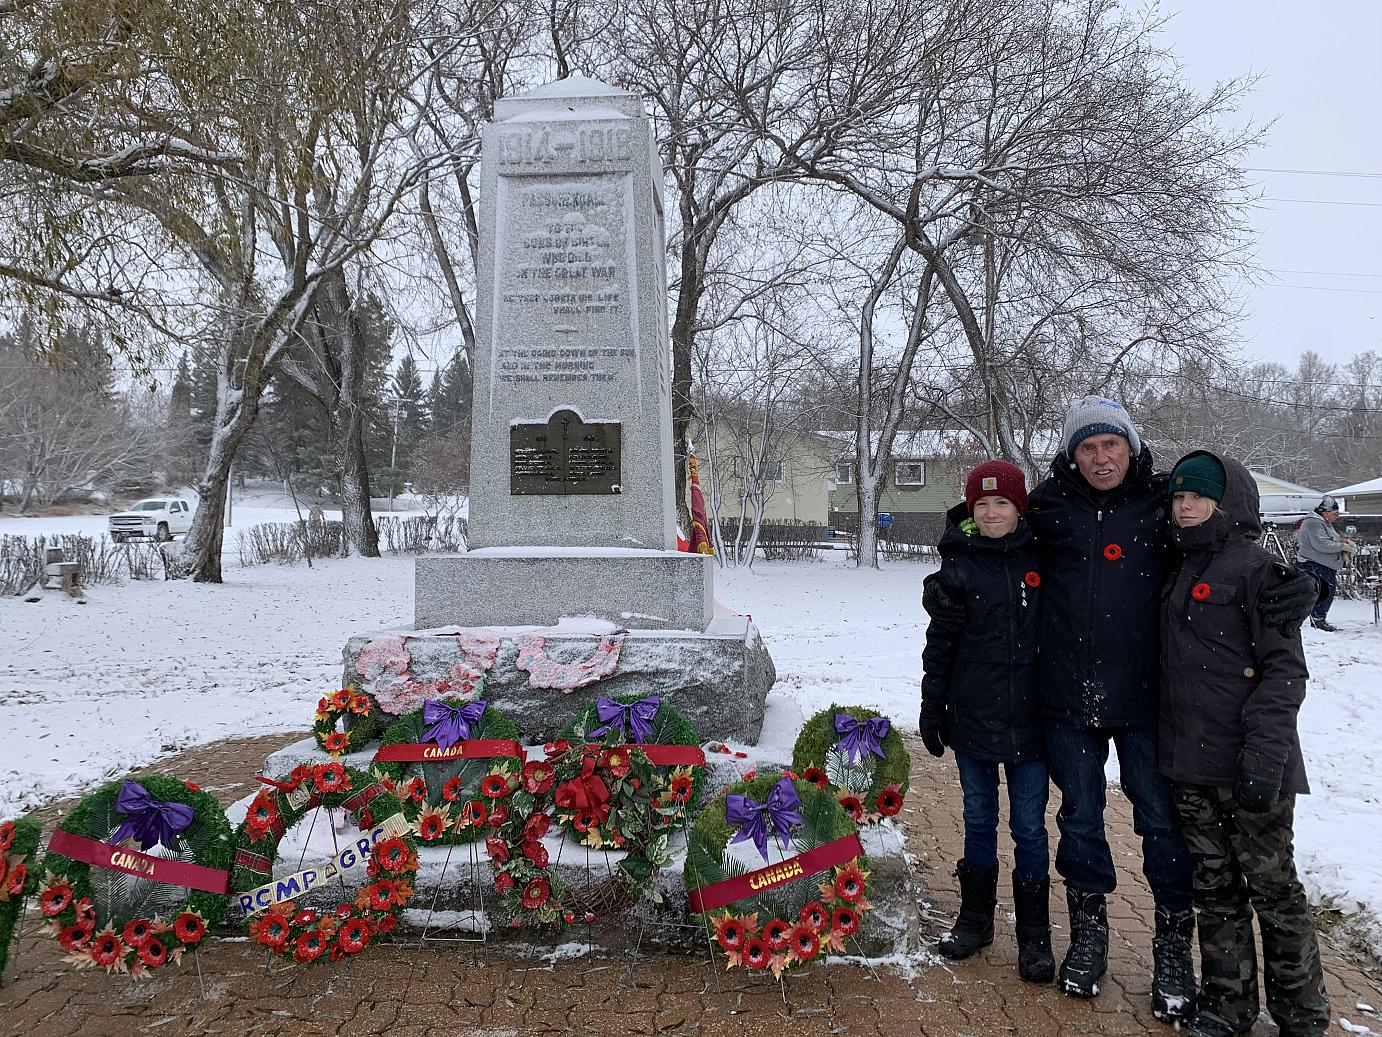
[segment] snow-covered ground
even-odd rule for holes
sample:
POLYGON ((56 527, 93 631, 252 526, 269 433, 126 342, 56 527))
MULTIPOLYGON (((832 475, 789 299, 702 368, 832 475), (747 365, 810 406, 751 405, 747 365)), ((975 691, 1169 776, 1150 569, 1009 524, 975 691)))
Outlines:
MULTIPOLYGON (((339 686, 341 648, 350 634, 411 621, 414 561, 410 558, 327 560, 313 566, 240 568, 228 535, 225 585, 155 582, 93 588, 86 606, 50 597, 37 604, 0 598, 0 717, 9 750, 0 755, 0 817, 84 789, 177 749, 239 735, 307 730, 317 697, 339 686)), ((818 562, 760 563, 751 571, 719 570, 716 596, 729 607, 754 616, 779 668, 759 755, 784 760, 804 718, 836 701, 877 707, 910 729, 915 725, 924 619, 918 596, 927 565, 900 562, 875 572, 854 570, 840 551, 818 562)), ((1313 678, 1300 723, 1313 794, 1298 801, 1297 858, 1312 898, 1382 916, 1382 627, 1372 626, 1371 605, 1341 601, 1331 615, 1342 633, 1304 632, 1313 678)), ((103 518, 16 519, 0 517, 0 534, 103 530, 103 518)), ((292 518, 277 501, 260 500, 237 508, 236 525, 292 518)), ((1374 946, 1382 951, 1382 930, 1373 928, 1374 946)))

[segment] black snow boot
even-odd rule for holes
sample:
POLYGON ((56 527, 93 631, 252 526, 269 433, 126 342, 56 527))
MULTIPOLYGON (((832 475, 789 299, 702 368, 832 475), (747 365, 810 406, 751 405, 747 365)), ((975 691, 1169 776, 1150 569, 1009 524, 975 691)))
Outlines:
POLYGON ((961 910, 954 926, 940 937, 938 948, 940 954, 953 960, 968 958, 993 942, 998 868, 997 864, 987 868, 972 869, 960 860, 955 873, 960 882, 962 899, 961 910))
POLYGON ((1016 922, 1016 933, 1019 951, 1018 965, 1020 977, 1027 982, 1048 983, 1054 979, 1055 965, 1052 951, 1049 911, 1050 878, 1035 883, 1025 882, 1014 875, 1013 888, 1016 922))
POLYGON ((1105 896, 1097 893, 1084 893, 1067 887, 1067 903, 1070 921, 1070 944, 1059 971, 1059 987, 1064 993, 1081 998, 1092 998, 1099 993, 1098 982, 1107 970, 1108 926, 1105 896))
POLYGON ((1193 909, 1176 912, 1157 906, 1155 914, 1155 933, 1153 941, 1154 966, 1152 992, 1152 1007, 1155 1018, 1164 1023, 1181 1024, 1190 1022, 1196 1015, 1197 993, 1191 947, 1195 926, 1193 909))

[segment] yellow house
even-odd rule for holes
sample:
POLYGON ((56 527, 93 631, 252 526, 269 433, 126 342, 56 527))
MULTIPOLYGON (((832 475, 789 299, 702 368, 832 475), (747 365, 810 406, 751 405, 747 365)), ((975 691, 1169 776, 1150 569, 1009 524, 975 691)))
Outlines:
MULTIPOLYGON (((829 483, 834 457, 834 445, 814 433, 780 432, 773 434, 763 463, 763 522, 809 522, 827 525, 829 509, 829 483)), ((757 441, 748 436, 738 435, 722 421, 717 424, 713 440, 707 443, 703 426, 697 429, 695 453, 708 512, 716 512, 714 494, 718 494, 718 519, 737 520, 743 508, 751 521, 756 507, 752 500, 742 501, 746 476, 758 463, 757 441)))

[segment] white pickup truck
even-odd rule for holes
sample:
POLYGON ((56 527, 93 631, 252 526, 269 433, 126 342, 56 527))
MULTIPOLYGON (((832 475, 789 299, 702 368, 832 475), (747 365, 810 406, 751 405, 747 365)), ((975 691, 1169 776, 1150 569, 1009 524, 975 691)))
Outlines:
POLYGON ((159 542, 170 541, 175 533, 185 533, 190 529, 193 510, 190 503, 180 498, 151 498, 138 501, 128 510, 109 516, 108 529, 112 540, 117 543, 132 539, 149 539, 159 542))

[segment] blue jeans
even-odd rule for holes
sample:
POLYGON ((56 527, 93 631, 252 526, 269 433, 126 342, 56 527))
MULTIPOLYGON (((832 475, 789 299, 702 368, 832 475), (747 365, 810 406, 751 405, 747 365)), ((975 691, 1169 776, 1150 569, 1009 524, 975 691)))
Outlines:
MULTIPOLYGON (((1009 795, 1009 825, 1015 848, 1015 873, 1022 881, 1039 882, 1049 874, 1049 854, 1045 815, 1049 792, 1047 766, 1042 761, 1004 765, 1009 795)), ((971 869, 997 865, 997 832, 999 817, 999 764, 956 753, 962 791, 965 834, 964 861, 971 869)))
POLYGON ((1327 586, 1327 592, 1325 596, 1318 600, 1311 613, 1312 619, 1325 620, 1334 599, 1337 585, 1337 572, 1319 563, 1308 560, 1301 560, 1298 564, 1299 568, 1315 575, 1324 580, 1327 586))
POLYGON ((1193 861, 1183 840, 1169 782, 1160 774, 1157 764, 1157 734, 1152 726, 1109 729, 1076 728, 1052 723, 1046 729, 1047 759, 1052 779, 1063 797, 1057 819, 1060 834, 1055 867, 1070 889, 1086 893, 1110 893, 1116 888, 1116 873, 1104 827, 1106 781, 1104 770, 1111 740, 1117 748, 1122 788, 1132 802, 1134 830, 1143 843, 1143 871, 1157 904, 1175 912, 1192 907, 1193 861))

